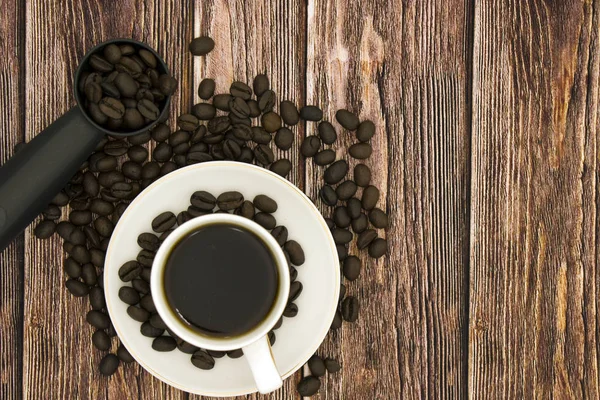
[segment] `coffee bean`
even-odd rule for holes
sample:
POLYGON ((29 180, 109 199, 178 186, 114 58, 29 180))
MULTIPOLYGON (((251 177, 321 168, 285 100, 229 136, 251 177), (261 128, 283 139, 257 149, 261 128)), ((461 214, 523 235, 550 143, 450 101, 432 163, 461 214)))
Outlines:
POLYGON ((86 264, 90 262, 91 261, 91 257, 89 252, 86 247, 85 247, 81 245, 74 245, 69 253, 73 259, 74 260, 80 264, 86 264))
POLYGON ((94 265, 88 263, 88 264, 83 265, 82 270, 81 277, 84 283, 89 286, 93 287, 97 282, 97 274, 94 265))
POLYGON ((203 370, 211 370, 214 366, 215 363, 214 358, 204 351, 203 350, 199 350, 192 354, 191 360, 192 364, 196 367, 203 370))
POLYGON ((334 318, 332 322, 331 328, 332 330, 336 330, 340 328, 342 324, 342 317, 340 312, 338 311, 335 312, 334 318))
POLYGON ((232 96, 241 98, 244 100, 249 100, 252 94, 252 90, 249 86, 242 82, 238 81, 235 81, 231 84, 230 89, 230 93, 232 96))
POLYGON ((368 211, 374 209, 379 199, 379 195, 380 195, 379 191, 376 187, 371 185, 365 188, 363 192, 361 203, 363 208, 368 211))
POLYGON ((335 208, 333 216, 333 219, 337 227, 342 228, 346 228, 350 226, 351 220, 350 216, 349 216, 346 208, 342 206, 340 206, 335 208))
POLYGON ((186 342, 181 339, 176 339, 177 344, 177 348, 182 352, 186 354, 193 354, 200 349, 186 342))
POLYGON ((268 230, 275 228, 276 224, 276 220, 273 216, 273 215, 268 213, 262 212, 258 212, 254 217, 254 221, 260 225, 264 228, 268 230))
POLYGON ((216 134, 225 132, 230 126, 230 122, 229 118, 225 116, 220 116, 222 117, 217 117, 209 121, 207 128, 210 133, 216 134))
POLYGON ((275 161, 269 168, 271 171, 283 177, 287 176, 291 170, 292 166, 290 161, 286 159, 282 159, 275 161))
POLYGON ((108 172, 101 172, 98 176, 98 181, 101 186, 108 188, 112 187, 115 183, 120 182, 125 182, 125 176, 121 172, 117 171, 110 171, 108 172))
POLYGON ((254 154, 256 159, 260 164, 265 165, 271 164, 274 160, 274 156, 273 152, 270 147, 264 144, 261 144, 256 146, 254 150, 254 154))
POLYGON ((203 56, 207 54, 214 49, 215 44, 212 38, 206 36, 202 36, 193 39, 189 45, 189 50, 193 56, 203 56))
MULTIPOLYGON (((224 134, 222 133, 208 133, 208 134, 204 136, 203 141, 205 144, 212 144, 210 145, 219 144, 224 138, 224 134)), ((213 148, 215 147, 214 145, 213 148)))
POLYGON ((149 100, 144 98, 144 99, 140 100, 137 105, 137 109, 143 117, 153 121, 157 120, 161 111, 158 108, 153 102, 149 100))
POLYGON ((245 103, 247 103, 249 111, 249 115, 247 115, 251 118, 255 118, 259 116, 260 116, 261 112, 257 101, 253 100, 249 100, 245 103))
POLYGON ((39 239, 46 239, 50 237, 54 234, 56 228, 56 224, 53 221, 47 220, 41 222, 35 227, 34 232, 35 236, 39 239))
POLYGON ((347 200, 351 198, 355 194, 357 190, 357 186, 356 185, 353 181, 348 180, 343 182, 336 188, 336 192, 340 200, 347 200))
POLYGON ((115 197, 119 199, 125 199, 129 198, 133 191, 133 187, 132 184, 125 182, 117 182, 111 186, 111 194, 115 197))
POLYGON ((156 179, 160 174, 160 166, 157 162, 153 161, 149 162, 148 162, 142 167, 142 171, 141 175, 143 179, 156 179))
POLYGON ((221 351, 206 350, 206 352, 214 358, 221 358, 225 356, 227 352, 221 351))
POLYGON ((370 243, 368 251, 369 256, 373 258, 379 258, 386 254, 387 252, 387 242, 386 240, 381 238, 377 238, 370 243))
POLYGON ((251 201, 245 200, 239 207, 235 209, 234 213, 241 216, 249 219, 253 219, 255 214, 255 210, 254 206, 251 201))
POLYGON ((299 243, 293 240, 289 240, 285 243, 284 248, 289 255, 292 263, 297 266, 301 266, 305 261, 305 255, 303 250, 299 243))
MULTIPOLYGON (((160 162, 167 162, 171 157, 173 153, 171 146, 168 143, 164 142, 163 143, 159 143, 156 147, 153 152, 153 159, 160 162)), ((123 166, 123 171, 125 168, 125 166, 123 166)), ((141 167, 140 169, 140 174, 141 172, 141 167)))
POLYGON ((347 205, 346 206, 348 214, 353 221, 361 216, 361 210, 362 206, 361 201, 354 197, 347 201, 347 205))
POLYGON ((105 201, 101 199, 94 199, 90 204, 89 209, 91 212, 97 214, 101 216, 107 216, 113 213, 114 209, 114 205, 109 202, 105 201))
POLYGON ((183 114, 178 117, 177 122, 178 126, 183 130, 189 132, 191 132, 195 130, 199 125, 199 121, 197 117, 191 114, 183 114))
POLYGON ((109 238, 112 233, 114 229, 114 224, 106 217, 98 217, 94 222, 94 227, 98 234, 104 237, 109 238))
POLYGON ((218 94, 213 97, 213 103, 214 107, 222 111, 230 111, 229 108, 229 103, 231 100, 232 96, 228 94, 218 94))
POLYGON ((372 152, 372 148, 370 144, 366 143, 356 143, 351 146, 348 150, 348 152, 353 158, 358 159, 366 159, 370 157, 372 152))
POLYGON ((199 152, 197 151, 195 152, 191 152, 185 157, 186 163, 186 165, 192 165, 192 164, 204 162, 213 160, 213 157, 209 154, 203 152, 199 152))
POLYGON ((236 191, 228 191, 230 192, 225 192, 218 196, 217 200, 217 204, 220 209, 226 211, 233 210, 238 207, 243 203, 244 199, 243 195, 236 191))
POLYGON ((133 77, 133 78, 137 78, 143 71, 144 66, 142 61, 137 61, 137 55, 132 55, 130 56, 122 56, 118 63, 115 67, 115 69, 121 72, 127 73, 133 77))
POLYGON ((353 131, 358 128, 360 122, 357 116, 353 113, 345 109, 341 109, 336 112, 336 119, 345 129, 353 131))
POLYGON ((326 183, 331 185, 339 182, 346 176, 348 169, 348 163, 344 160, 338 160, 325 169, 324 174, 324 179, 326 183))
POLYGON ((288 301, 291 302, 297 299, 300 295, 303 289, 303 286, 301 282, 293 282, 290 286, 290 290, 289 294, 288 301))
POLYGON ((90 310, 86 316, 86 320, 89 324, 98 329, 107 329, 110 324, 110 320, 108 316, 104 313, 100 311, 96 310, 90 310))
POLYGON ((300 148, 300 153, 305 157, 312 157, 317 154, 321 146, 321 142, 318 136, 307 136, 303 141, 300 148))
POLYGON ((155 232, 159 233, 164 232, 174 226, 176 219, 175 215, 171 212, 164 212, 155 218, 152 222, 152 227, 155 232))
POLYGON ((85 87, 85 96, 88 101, 92 103, 97 103, 102 99, 103 91, 102 87, 100 84, 91 82, 93 83, 88 83, 85 87))
POLYGON ((121 344, 118 348, 117 351, 117 356, 121 361, 126 363, 130 363, 135 361, 134 359, 126 348, 121 344))
POLYGON ((134 290, 138 293, 143 294, 147 294, 150 292, 150 288, 149 283, 142 279, 137 279, 137 278, 132 281, 132 286, 134 290))
POLYGON ((179 130, 170 135, 169 139, 168 140, 168 144, 173 147, 175 147, 183 143, 187 143, 190 139, 190 135, 187 131, 179 130))
POLYGON ((120 279, 124 282, 128 282, 139 276, 142 270, 141 266, 138 262, 134 261, 129 261, 122 265, 119 270, 119 275, 120 279))
POLYGON ((260 144, 269 144, 272 139, 272 136, 262 128, 258 127, 252 127, 252 139, 255 143, 260 144))
POLYGON ((62 239, 67 240, 68 240, 72 232, 75 228, 75 226, 69 222, 67 221, 62 221, 57 224, 55 229, 56 231, 62 239))
POLYGON ((353 235, 349 230, 341 228, 337 228, 333 230, 332 235, 336 244, 345 244, 349 243, 352 239, 353 235))
POLYGON ((145 267, 152 267, 152 264, 154 260, 155 254, 155 253, 148 250, 141 250, 138 254, 137 258, 138 263, 145 267))
POLYGON ((325 221, 327 226, 330 230, 334 228, 335 227, 335 223, 334 223, 333 219, 329 218, 324 218, 325 221))
POLYGON ((176 170, 178 167, 174 162, 168 161, 161 166, 160 175, 161 176, 167 175, 168 174, 176 170))
POLYGON ((360 274, 361 266, 360 259, 355 256, 349 256, 344 260, 343 267, 343 273, 344 277, 350 281, 354 281, 358 278, 360 274))
POLYGON ((150 313, 146 310, 145 309, 134 306, 130 306, 127 308, 127 312, 130 317, 136 321, 141 322, 147 322, 150 317, 150 313))
POLYGON ((271 233, 280 246, 283 246, 287 240, 288 236, 288 231, 286 227, 284 226, 278 226, 273 229, 271 233))
POLYGON ((63 266, 64 270, 67 275, 72 278, 78 278, 81 274, 82 269, 79 263, 72 259, 73 258, 68 258, 64 260, 63 266))
POLYGON ((274 106, 276 97, 275 93, 271 90, 266 90, 263 94, 258 97, 258 105, 260 109, 261 110, 265 113, 271 112, 274 106))
POLYGON ((278 207, 277 203, 271 198, 265 195, 257 195, 253 201, 254 206, 261 211, 268 213, 273 213, 277 211, 278 207))
POLYGON ((334 127, 329 121, 323 121, 319 123, 318 129, 319 135, 323 143, 328 144, 333 144, 337 139, 337 134, 334 127))
POLYGON ((97 170, 101 172, 107 172, 112 171, 117 168, 118 163, 116 158, 112 156, 107 156, 97 161, 96 166, 97 170))
POLYGON ((89 66, 96 71, 102 73, 111 72, 114 68, 113 64, 108 61, 104 58, 96 54, 93 54, 89 59, 89 66))
POLYGON ((369 219, 372 225, 376 228, 382 229, 386 229, 387 228, 389 223, 388 220, 388 216, 385 212, 378 208, 373 208, 369 213, 369 219))
POLYGON ((108 117, 101 111, 97 103, 90 103, 87 107, 90 116, 94 122, 101 125, 105 125, 108 121, 108 117))
POLYGON ((164 329, 155 328, 155 327, 151 325, 148 321, 145 321, 141 326, 140 331, 143 336, 155 338, 155 337, 159 337, 163 335, 164 331, 164 329))
POLYGON ((280 106, 280 110, 281 116, 283 120, 286 125, 292 126, 296 125, 299 121, 299 114, 298 110, 293 102, 286 100, 281 102, 280 106))
POLYGON ((363 249, 370 245, 377 237, 378 236, 376 231, 372 229, 367 229, 362 232, 358 237, 357 241, 357 245, 358 249, 363 249))
POLYGON ((232 351, 227 352, 227 356, 230 358, 235 359, 239 358, 243 356, 243 352, 241 349, 237 349, 232 351))
POLYGON ((265 91, 269 90, 270 86, 269 80, 267 76, 264 74, 259 74, 254 78, 253 82, 253 86, 254 92, 257 96, 261 96, 265 91))
POLYGON ((82 185, 74 184, 67 184, 64 189, 65 193, 72 199, 79 197, 83 192, 83 187, 82 185))
POLYGON ((172 95, 176 90, 177 89, 178 81, 173 77, 166 74, 164 74, 159 76, 158 89, 166 96, 172 95))
MULTIPOLYGON (((140 112, 135 108, 127 108, 124 113, 123 122, 124 126, 131 130, 135 130, 139 129, 144 126, 144 118, 140 112)), ((133 144, 131 139, 128 140, 133 144)))
POLYGON ((245 100, 239 97, 235 97, 233 98, 232 98, 229 105, 230 111, 232 113, 238 117, 241 118, 245 118, 249 116, 250 110, 248 105, 245 100))
POLYGON ((341 366, 338 361, 335 360, 331 358, 325 358, 324 363, 326 368, 329 373, 335 373, 341 370, 341 366))
POLYGON ((320 377, 325 375, 326 371, 325 363, 324 362, 322 358, 321 358, 315 354, 309 359, 307 363, 310 370, 313 376, 320 377))
POLYGON ((225 140, 223 144, 223 151, 227 160, 236 160, 241 154, 241 149, 240 147, 235 141, 231 140, 225 140))
POLYGON ((254 155, 253 150, 247 147, 243 147, 240 156, 238 159, 239 162, 250 163, 254 160, 254 155))
POLYGON ((267 132, 272 133, 276 131, 281 128, 281 120, 280 116, 276 113, 272 111, 262 115, 261 123, 263 127, 267 132))
POLYGON ((181 211, 177 216, 177 225, 181 225, 187 222, 193 218, 187 211, 181 211))
POLYGON ((122 102, 117 99, 110 97, 103 97, 99 103, 99 107, 100 111, 110 118, 116 119, 124 117, 125 113, 125 107, 122 102))
POLYGON ((283 316, 287 317, 288 318, 292 318, 296 316, 298 312, 298 308, 296 304, 294 303, 288 303, 283 312, 283 316))
POLYGON ((320 196, 323 202, 328 205, 330 206, 334 206, 336 205, 338 201, 338 197, 335 190, 330 186, 329 185, 325 185, 321 188, 320 192, 320 196))
POLYGON ((305 106, 300 109, 300 117, 305 120, 310 121, 318 121, 322 119, 323 117, 323 113, 321 109, 316 106, 312 106, 308 105, 310 106, 305 106))
POLYGON ((165 124, 158 124, 151 132, 152 139, 156 141, 157 142, 162 142, 166 141, 169 137, 171 133, 169 127, 165 124))
POLYGON ((83 283, 75 279, 70 279, 65 282, 66 289, 67 288, 72 295, 76 297, 81 297, 87 295, 89 292, 89 287, 83 283))
POLYGON ((155 314, 151 316, 149 320, 150 324, 156 328, 163 329, 167 330, 168 328, 162 319, 159 314, 155 314))
POLYGON ((67 205, 69 200, 69 197, 62 191, 58 193, 57 194, 53 199, 51 203, 53 204, 61 207, 67 205))
POLYGON ((111 340, 109 336, 107 335, 105 331, 101 330, 96 330, 92 336, 92 342, 93 344, 98 350, 105 351, 109 350, 111 346, 111 340))
POLYGON ((137 145, 133 146, 128 149, 128 156, 130 160, 135 162, 137 163, 141 163, 147 160, 148 156, 148 151, 144 147, 137 145))
POLYGON ((117 64, 120 59, 122 55, 121 51, 117 45, 113 44, 108 44, 110 45, 105 46, 103 50, 103 54, 105 59, 109 62, 113 64, 117 64))
POLYGON ((287 129, 289 128, 281 127, 277 132, 275 136, 275 142, 276 146, 282 150, 289 150, 293 144, 294 136, 291 130, 287 129))
POLYGON ((213 96, 215 88, 216 85, 214 80, 212 79, 206 78, 201 81, 201 82, 198 89, 198 94, 201 99, 206 100, 210 99, 213 96))
POLYGON ((119 359, 113 354, 107 354, 100 362, 99 366, 99 370, 102 375, 106 376, 110 376, 115 373, 119 365, 119 359))
POLYGON ((69 237, 68 241, 75 245, 82 245, 82 246, 86 244, 86 237, 82 230, 83 229, 77 228, 72 231, 70 236, 69 237))
POLYGON ((99 184, 95 176, 92 172, 88 171, 83 175, 83 180, 82 185, 85 193, 86 193, 90 196, 94 197, 98 195, 99 191, 99 184))
POLYGON ((174 341, 176 340, 171 337, 167 336, 162 336, 155 338, 152 343, 152 347, 155 351, 164 352, 169 352, 175 350, 176 346, 176 342, 174 341))
POLYGON ((330 149, 326 149, 328 150, 323 150, 318 152, 314 157, 314 163, 317 165, 324 166, 330 164, 334 162, 336 157, 335 151, 334 151, 330 149))
MULTIPOLYGON (((241 141, 240 145, 245 143, 245 142, 253 139, 254 133, 253 135, 253 130, 249 127, 245 125, 241 124, 236 124, 232 129, 233 136, 237 139, 241 141)), ((270 135, 263 130, 269 137, 270 139, 270 135)))
POLYGON ((98 286, 94 287, 89 290, 89 301, 91 306, 93 310, 100 310, 104 308, 106 304, 105 305, 105 301, 104 292, 102 288, 98 286))
MULTIPOLYGON (((137 180, 141 179, 142 167, 141 165, 135 162, 131 161, 126 161, 122 166, 122 172, 125 177, 132 180, 137 180)), ((160 145, 166 143, 161 143, 160 145)), ((154 152, 156 153, 156 148, 154 152)), ((170 152, 170 146, 169 149, 170 152)))
POLYGON ((320 380, 313 376, 309 376, 304 378, 298 383, 297 388, 298 393, 302 396, 311 396, 315 394, 319 391, 321 384, 320 380))
POLYGON ((345 321, 354 322, 358 319, 359 309, 359 304, 358 299, 352 296, 348 296, 343 300, 341 309, 342 317, 345 321))

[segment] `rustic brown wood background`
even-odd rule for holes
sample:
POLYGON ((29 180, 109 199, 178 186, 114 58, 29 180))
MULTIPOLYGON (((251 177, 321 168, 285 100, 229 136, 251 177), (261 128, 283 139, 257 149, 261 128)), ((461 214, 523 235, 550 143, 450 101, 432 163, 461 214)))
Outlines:
MULTIPOLYGON (((387 235, 391 247, 388 257, 377 262, 368 261, 361 279, 347 286, 363 301, 360 321, 329 336, 320 352, 342 360, 343 372, 324 379, 319 399, 496 398, 598 398, 600 354, 599 294, 600 288, 598 207, 600 30, 600 1, 486 0, 406 1, 281 0, 253 1, 118 0, 0 0, 0 157, 6 161, 16 143, 30 139, 74 104, 70 82, 80 57, 96 42, 116 37, 131 37, 148 42, 164 55, 182 84, 172 111, 187 110, 195 100, 195 88, 203 76, 215 77, 221 91, 234 79, 250 81, 256 73, 267 72, 279 96, 321 105, 330 120, 338 108, 350 108, 379 126, 370 163, 393 221, 387 235), (191 58, 186 47, 192 36, 209 33, 218 45, 207 58, 191 58)), ((109 379, 98 376, 95 368, 101 356, 91 346, 90 331, 83 318, 86 304, 65 292, 61 267, 63 254, 59 240, 37 241, 29 230, 0 256, 0 399, 198 399, 163 384, 137 366, 128 366, 109 379)), ((296 157, 292 180, 314 198, 317 194, 322 170, 296 157)), ((273 395, 248 398, 297 399, 294 387, 302 375, 300 371, 273 395)), ((313 123, 297 127, 298 136, 315 131, 313 123)), ((344 137, 338 145, 339 154, 352 138, 344 137)))

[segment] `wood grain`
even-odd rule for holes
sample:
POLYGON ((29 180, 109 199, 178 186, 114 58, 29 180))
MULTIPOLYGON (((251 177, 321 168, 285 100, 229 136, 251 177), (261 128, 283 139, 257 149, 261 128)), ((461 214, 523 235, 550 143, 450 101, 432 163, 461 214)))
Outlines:
MULTIPOLYGON (((4 55, 0 59, 0 133, 0 162, 4 163, 13 153, 14 146, 24 140, 24 103, 25 85, 21 78, 23 73, 24 37, 22 29, 24 18, 22 2, 17 0, 0 0, 0 10, 3 10, 3 15, 0 19, 0 54, 4 55)), ((11 245, 0 254, 0 399, 18 398, 22 397, 23 336, 23 237, 21 234, 11 245)))
MULTIPOLYGON (((188 87, 191 74, 190 59, 183 50, 191 38, 191 26, 192 10, 189 2, 156 2, 142 0, 134 2, 99 2, 89 1, 67 2, 51 5, 44 1, 27 1, 25 82, 28 89, 36 88, 37 96, 29 90, 26 97, 26 135, 30 139, 73 105, 72 78, 79 61, 87 49, 104 40, 117 37, 131 37, 148 42, 164 55, 171 69, 175 71, 182 87, 188 87), (165 31, 164 26, 172 26, 171 30, 165 31)), ((138 366, 127 366, 110 378, 100 377, 97 367, 102 355, 91 346, 92 329, 85 321, 85 313, 90 309, 86 299, 75 299, 64 288, 62 241, 55 237, 48 241, 40 241, 34 238, 29 228, 25 236, 25 282, 23 378, 24 398, 79 398, 185 398, 185 394, 174 389, 152 377, 138 366)), ((173 111, 190 106, 187 92, 174 98, 173 111)))
MULTIPOLYGON (((216 93, 228 93, 230 84, 237 79, 251 86, 255 76, 260 73, 266 74, 270 79, 271 87, 277 95, 277 104, 284 99, 294 100, 302 104, 304 100, 305 74, 305 57, 306 37, 305 33, 306 11, 305 2, 298 0, 287 0, 280 2, 250 2, 239 0, 229 2, 219 0, 212 2, 198 2, 196 6, 195 36, 207 35, 213 38, 216 44, 215 49, 205 57, 195 57, 194 62, 194 84, 189 88, 194 94, 202 78, 213 78, 216 82, 216 93)), ((284 152, 280 150, 275 151, 276 159, 289 157, 293 167, 288 179, 302 189, 304 185, 304 163, 299 154, 299 146, 304 135, 304 126, 300 124, 290 129, 296 134, 294 143, 291 149, 284 152)), ((270 395, 255 395, 239 397, 241 399, 276 399, 280 400, 297 399, 296 385, 302 374, 298 372, 284 382, 284 387, 270 395)), ((200 399, 200 396, 190 396, 190 399, 200 399)), ((199 98, 195 97, 195 102, 200 102, 199 98)))
MULTIPOLYGON (((368 164, 373 170, 374 184, 382 190, 380 206, 389 212, 392 224, 387 234, 390 251, 388 257, 375 262, 362 253, 363 273, 359 280, 347 285, 349 294, 360 297, 362 307, 358 325, 345 324, 341 334, 326 344, 322 350, 325 355, 341 355, 344 366, 341 375, 327 380, 327 389, 320 398, 459 398, 465 395, 466 348, 463 344, 463 331, 466 325, 466 287, 464 279, 468 252, 468 211, 464 204, 468 194, 469 159, 468 92, 468 2, 455 1, 445 5, 419 2, 394 2, 366 4, 360 2, 316 1, 309 8, 309 34, 307 102, 323 105, 330 121, 337 109, 348 108, 364 119, 373 119, 378 129, 373 141, 374 154, 368 164)), ((309 181, 306 188, 314 199, 322 183, 322 169, 307 166, 309 181)), ((342 150, 356 141, 352 134, 339 129, 341 140, 336 148, 339 157, 348 158, 342 150)))
POLYGON ((471 397, 508 398, 598 398, 598 222, 597 218, 598 112, 598 2, 506 1, 476 1, 475 12, 474 81, 472 162, 470 310, 469 361, 469 389, 471 397))

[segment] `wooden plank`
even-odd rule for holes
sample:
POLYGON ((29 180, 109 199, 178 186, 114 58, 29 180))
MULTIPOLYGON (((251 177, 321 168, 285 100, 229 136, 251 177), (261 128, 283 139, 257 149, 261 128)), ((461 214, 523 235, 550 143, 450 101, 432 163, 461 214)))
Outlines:
POLYGON ((477 1, 475 8, 472 165, 470 331, 469 338, 469 388, 471 397, 508 398, 598 398, 598 221, 597 217, 598 179, 598 56, 599 6, 597 2, 505 1, 477 1))
MULTIPOLYGON (((72 94, 72 77, 80 59, 88 48, 104 40, 119 37, 131 37, 148 42, 162 54, 184 88, 188 86, 191 75, 190 60, 185 49, 191 37, 191 19, 193 15, 190 2, 184 1, 87 2, 83 1, 55 4, 37 0, 27 2, 26 17, 26 84, 29 89, 26 100, 26 133, 29 140, 74 104, 72 94)), ((185 394, 160 382, 135 365, 120 368, 118 373, 110 378, 101 377, 96 370, 102 355, 91 346, 92 330, 85 321, 85 314, 89 308, 87 300, 73 298, 64 288, 62 242, 57 236, 48 241, 37 241, 29 228, 25 237, 25 283, 24 362, 23 395, 27 398, 156 398, 175 399, 186 398, 185 394)), ((189 97, 185 90, 174 98, 172 111, 189 106, 189 97)))
MULTIPOLYGON (((215 49, 205 57, 198 57, 194 59, 195 68, 194 85, 189 89, 195 92, 201 80, 208 77, 216 80, 216 93, 228 93, 232 81, 239 80, 250 85, 257 74, 264 73, 269 77, 272 88, 277 95, 277 104, 284 99, 294 100, 300 104, 304 103, 305 71, 305 55, 306 37, 305 33, 306 13, 306 3, 299 0, 287 0, 280 2, 249 2, 242 0, 227 1, 217 0, 213 2, 196 2, 195 36, 208 35, 216 41, 215 49)), ((300 124, 290 129, 296 134, 296 139, 291 149, 286 152, 275 150, 276 159, 289 157, 293 167, 288 179, 302 189, 304 185, 304 163, 299 154, 300 138, 304 137, 304 126, 300 124)), ((302 375, 298 372, 284 382, 284 387, 271 395, 264 396, 260 395, 244 396, 239 399, 276 399, 280 400, 297 399, 296 385, 302 375)), ((190 396, 190 399, 200 399, 200 396, 190 396)), ((201 101, 196 97, 194 102, 201 101)))
MULTIPOLYGON (((0 59, 0 162, 4 163, 11 157, 15 145, 24 140, 24 82, 22 82, 24 47, 22 26, 25 18, 22 1, 17 0, 0 0, 0 8, 4 14, 0 21, 0 59)), ((0 398, 5 399, 22 398, 22 390, 23 286, 23 237, 21 234, 11 245, 0 254, 0 398)))
MULTIPOLYGON (((336 109, 347 108, 376 123, 377 134, 372 141, 374 152, 367 164, 372 168, 374 184, 383 192, 379 204, 390 214, 391 225, 387 235, 390 255, 376 262, 360 252, 364 272, 357 282, 347 283, 349 293, 361 299, 361 313, 357 325, 346 324, 321 350, 322 354, 340 358, 344 366, 341 375, 326 378, 327 391, 319 397, 328 399, 389 398, 461 398, 466 394, 466 349, 462 342, 466 321, 466 281, 468 246, 468 211, 465 205, 469 189, 468 65, 470 20, 468 2, 437 3, 392 1, 371 3, 318 0, 309 3, 308 39, 307 103, 323 105, 326 118, 333 121, 336 109)), ((307 190, 315 200, 322 183, 322 168, 307 163, 307 190)), ((349 158, 343 150, 357 140, 340 128, 336 150, 339 158, 349 158)), ((350 253, 358 253, 353 245, 350 253)))

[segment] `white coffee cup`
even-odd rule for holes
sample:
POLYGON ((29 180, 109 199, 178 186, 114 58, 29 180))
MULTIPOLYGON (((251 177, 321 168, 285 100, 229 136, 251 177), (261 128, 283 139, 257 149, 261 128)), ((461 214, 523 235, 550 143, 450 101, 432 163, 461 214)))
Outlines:
POLYGON ((165 240, 156 254, 152 267, 151 278, 151 290, 156 308, 160 316, 165 323, 178 337, 195 346, 206 350, 223 351, 229 351, 241 348, 250 367, 259 392, 264 394, 275 390, 282 386, 281 376, 275 364, 268 338, 268 333, 281 317, 286 306, 289 294, 290 279, 289 270, 286 259, 281 248, 270 233, 252 220, 232 214, 219 213, 194 218, 175 229, 165 240), (252 233, 262 240, 273 256, 277 268, 279 289, 270 312, 259 324, 249 331, 234 337, 219 337, 209 336, 193 329, 176 316, 176 312, 168 304, 164 288, 164 274, 169 254, 174 246, 183 238, 206 226, 215 224, 226 224, 238 226, 252 233))

